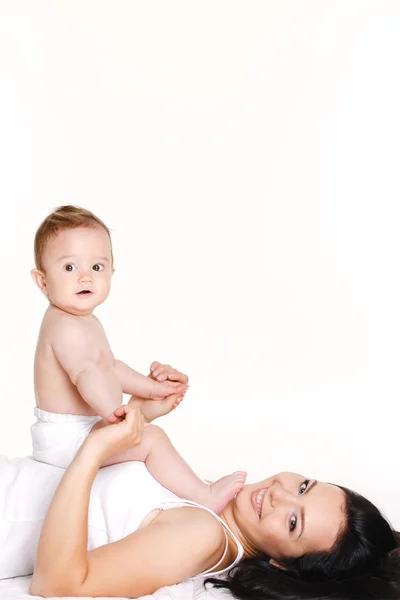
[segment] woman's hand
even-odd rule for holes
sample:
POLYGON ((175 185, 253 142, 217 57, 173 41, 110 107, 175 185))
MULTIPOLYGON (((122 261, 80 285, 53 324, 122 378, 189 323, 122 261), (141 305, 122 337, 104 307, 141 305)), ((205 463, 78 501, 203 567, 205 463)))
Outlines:
POLYGON ((102 461, 107 458, 122 451, 140 444, 142 439, 143 431, 145 424, 144 417, 140 408, 132 405, 120 405, 109 418, 110 421, 114 420, 114 423, 101 428, 92 430, 86 439, 83 445, 91 451, 95 453, 98 459, 102 461))

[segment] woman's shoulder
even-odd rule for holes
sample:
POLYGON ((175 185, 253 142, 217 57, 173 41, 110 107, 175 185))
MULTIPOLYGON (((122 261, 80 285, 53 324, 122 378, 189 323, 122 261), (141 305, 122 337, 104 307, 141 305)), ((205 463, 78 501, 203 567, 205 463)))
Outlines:
POLYGON ((199 507, 189 506, 179 506, 165 510, 161 510, 153 520, 150 526, 161 526, 170 527, 174 533, 175 543, 182 543, 184 546, 189 538, 190 539, 192 559, 202 565, 198 572, 210 568, 219 561, 224 552, 226 543, 226 535, 223 526, 215 516, 209 512, 199 507))
POLYGON ((169 507, 168 509, 160 510, 151 523, 173 523, 178 526, 183 523, 190 528, 192 532, 199 530, 199 532, 204 531, 205 536, 213 534, 218 540, 225 541, 224 527, 216 516, 207 510, 198 506, 182 505, 169 507))

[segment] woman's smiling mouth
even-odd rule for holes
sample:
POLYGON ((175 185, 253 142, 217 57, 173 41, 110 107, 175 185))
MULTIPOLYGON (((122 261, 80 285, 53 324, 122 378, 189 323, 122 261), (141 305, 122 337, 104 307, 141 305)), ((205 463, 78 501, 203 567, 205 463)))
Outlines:
POLYGON ((254 492, 251 497, 253 507, 259 519, 261 518, 262 508, 263 499, 265 494, 268 488, 264 488, 262 489, 254 492))

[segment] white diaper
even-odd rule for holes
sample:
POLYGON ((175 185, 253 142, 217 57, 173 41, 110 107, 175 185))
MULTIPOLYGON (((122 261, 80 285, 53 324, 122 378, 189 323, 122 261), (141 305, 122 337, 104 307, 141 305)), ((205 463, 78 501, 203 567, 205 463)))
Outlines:
POLYGON ((31 433, 33 450, 32 454, 34 459, 57 467, 67 468, 75 456, 81 445, 95 424, 102 419, 98 416, 90 416, 54 413, 48 412, 35 407, 34 412, 37 420, 31 427, 31 433))

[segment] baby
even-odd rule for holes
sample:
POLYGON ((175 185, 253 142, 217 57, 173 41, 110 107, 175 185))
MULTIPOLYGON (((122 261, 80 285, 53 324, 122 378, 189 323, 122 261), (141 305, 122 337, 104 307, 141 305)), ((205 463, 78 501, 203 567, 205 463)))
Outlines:
MULTIPOLYGON (((32 426, 33 456, 36 460, 64 468, 68 466, 91 429, 104 426, 115 421, 114 411, 122 404, 124 392, 133 395, 129 401, 139 407, 147 423, 169 412, 179 404, 187 389, 187 377, 173 369, 153 362, 151 377, 142 375, 114 357, 101 323, 93 314, 94 309, 105 301, 109 294, 114 267, 110 233, 105 224, 91 212, 74 206, 64 206, 57 209, 44 220, 37 231, 34 244, 36 268, 32 270, 32 278, 49 302, 42 323, 36 349, 34 370, 36 403, 35 414, 37 421, 32 426)), ((198 478, 175 450, 162 430, 154 426, 147 426, 144 430, 141 444, 113 458, 108 464, 134 460, 144 461, 151 474, 164 486, 179 496, 201 504, 219 513, 232 498, 244 485, 246 473, 238 472, 226 476, 210 485, 198 478)))

